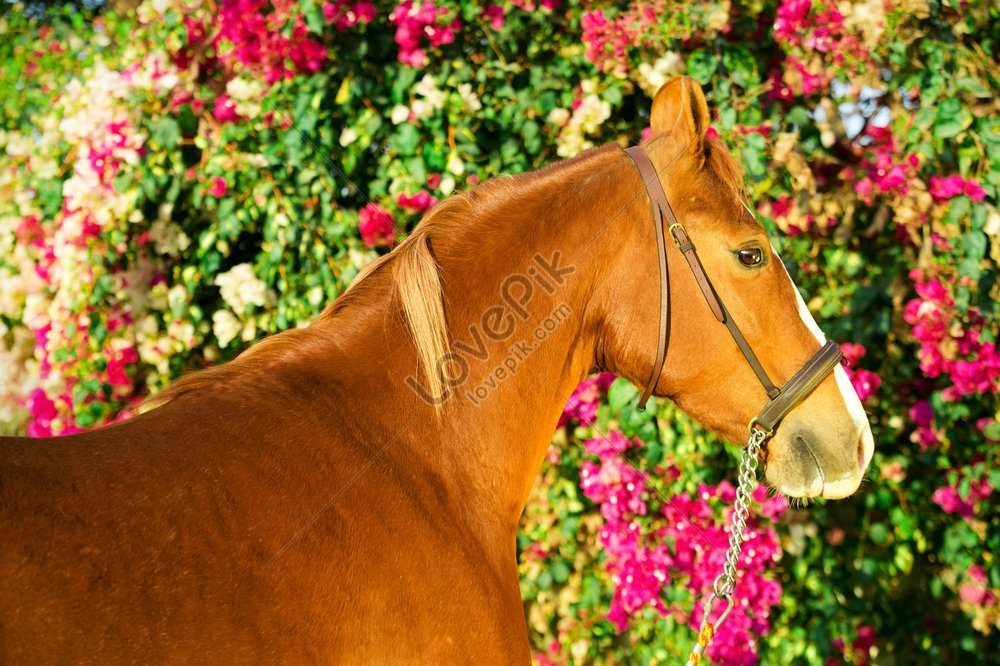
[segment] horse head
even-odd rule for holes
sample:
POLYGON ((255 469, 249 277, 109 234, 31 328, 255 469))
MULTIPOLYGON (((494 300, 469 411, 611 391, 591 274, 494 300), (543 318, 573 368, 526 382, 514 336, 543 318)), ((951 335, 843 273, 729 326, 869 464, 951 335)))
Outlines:
MULTIPOLYGON (((697 248, 698 259, 712 286, 705 290, 677 248, 668 247, 670 303, 667 352, 660 375, 650 378, 659 316, 649 310, 656 269, 651 257, 649 216, 637 227, 634 255, 620 263, 615 307, 607 312, 602 348, 610 368, 641 386, 648 382, 654 394, 672 398, 686 413, 730 441, 745 441, 749 424, 770 398, 747 358, 754 355, 768 376, 780 388, 809 362, 826 341, 765 232, 748 207, 741 186, 742 176, 735 160, 720 142, 707 135, 711 115, 698 82, 682 77, 664 85, 654 99, 651 116, 652 138, 643 146, 659 176, 673 215, 697 248), (752 352, 742 351, 710 303, 713 292, 738 327, 752 352)), ((783 418, 766 447, 766 480, 775 488, 788 496, 840 498, 856 492, 873 452, 873 438, 867 417, 843 367, 839 365, 783 418)), ((674 245, 670 228, 663 229, 666 246, 674 245)))

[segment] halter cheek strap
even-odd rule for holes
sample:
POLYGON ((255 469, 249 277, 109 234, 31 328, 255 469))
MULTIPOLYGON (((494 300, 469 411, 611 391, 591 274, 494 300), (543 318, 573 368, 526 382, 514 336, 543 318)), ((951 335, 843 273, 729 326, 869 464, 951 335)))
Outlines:
POLYGON ((664 366, 669 340, 670 318, 670 289, 668 268, 667 247, 664 235, 665 215, 670 215, 666 219, 676 222, 671 211, 661 182, 653 165, 643 150, 637 146, 625 150, 635 164, 645 184, 652 208, 659 263, 660 289, 659 326, 656 358, 649 378, 638 404, 638 410, 644 411, 647 402, 654 390, 664 366))
POLYGON ((651 203, 657 240, 660 282, 660 313, 657 352, 651 374, 638 404, 639 410, 644 410, 648 399, 654 391, 664 365, 669 341, 670 315, 670 292, 667 250, 664 234, 665 226, 685 259, 710 309, 718 321, 724 324, 768 395, 769 401, 757 417, 750 422, 750 430, 758 430, 769 438, 783 418, 813 391, 841 360, 843 354, 836 342, 828 341, 780 390, 770 379, 759 360, 713 287, 698 256, 694 244, 672 211, 655 168, 641 147, 635 146, 625 150, 636 166, 643 180, 651 203))

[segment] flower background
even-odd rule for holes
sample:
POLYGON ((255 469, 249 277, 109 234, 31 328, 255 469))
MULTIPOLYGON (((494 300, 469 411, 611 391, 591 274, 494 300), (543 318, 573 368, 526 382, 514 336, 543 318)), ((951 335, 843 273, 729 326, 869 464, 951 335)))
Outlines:
MULTIPOLYGON (((850 500, 796 508, 759 490, 735 610, 708 654, 718 664, 831 664, 991 663, 1000 645, 1000 535, 996 499, 1000 356, 997 352, 1000 154, 995 5, 985 0, 795 0, 606 2, 577 0, 424 1, 152 0, 110 9, 4 3, 0 20, 0 432, 42 436, 71 433, 122 417, 185 371, 228 360, 263 335, 306 324, 372 260, 392 247, 435 201, 498 174, 526 171, 605 142, 636 143, 647 130, 650 98, 662 82, 682 72, 700 80, 711 101, 714 131, 741 156, 753 202, 822 326, 844 345, 853 383, 870 414, 878 446, 866 485, 850 500)), ((721 567, 737 456, 668 404, 637 413, 634 388, 607 375, 586 379, 568 405, 522 523, 518 542, 525 609, 538 664, 674 663, 687 652, 699 618, 693 609, 721 567)))

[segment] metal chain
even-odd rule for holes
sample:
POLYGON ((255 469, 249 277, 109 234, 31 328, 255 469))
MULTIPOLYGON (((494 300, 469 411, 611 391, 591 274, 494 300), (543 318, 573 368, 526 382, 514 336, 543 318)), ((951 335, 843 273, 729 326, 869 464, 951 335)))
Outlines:
POLYGON ((743 450, 739 468, 737 490, 731 521, 729 544, 723 571, 716 579, 713 586, 713 592, 705 604, 702 623, 698 635, 697 641, 687 661, 687 666, 697 666, 706 647, 733 607, 733 594, 735 587, 737 570, 744 540, 752 495, 757 485, 757 473, 762 446, 769 434, 757 428, 752 428, 747 446, 743 450), (726 606, 717 621, 712 625, 710 617, 716 599, 725 602, 726 606))
POLYGON ((721 599, 729 598, 733 593, 739 557, 742 549, 752 494, 757 487, 757 472, 762 445, 767 435, 762 431, 753 428, 747 446, 743 449, 738 474, 738 483, 730 531, 729 546, 723 571, 714 582, 715 596, 721 599))

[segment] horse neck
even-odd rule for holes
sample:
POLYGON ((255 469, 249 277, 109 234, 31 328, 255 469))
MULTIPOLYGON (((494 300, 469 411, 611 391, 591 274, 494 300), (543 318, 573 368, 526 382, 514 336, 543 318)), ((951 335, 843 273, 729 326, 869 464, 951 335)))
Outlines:
MULTIPOLYGON (((597 354, 602 319, 614 308, 613 291, 605 283, 620 277, 623 246, 638 210, 649 210, 647 204, 621 183, 630 163, 620 151, 607 148, 554 169, 488 185, 453 204, 446 202, 425 224, 427 237, 440 273, 451 346, 446 369, 455 380, 440 406, 410 400, 415 416, 431 427, 441 444, 440 461, 462 488, 463 501, 476 497, 484 511, 513 530, 527 500, 563 408, 577 384, 600 365, 597 354)), ((409 394, 417 392, 421 376, 413 353, 401 363, 409 394)))

